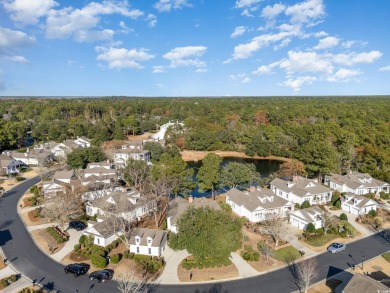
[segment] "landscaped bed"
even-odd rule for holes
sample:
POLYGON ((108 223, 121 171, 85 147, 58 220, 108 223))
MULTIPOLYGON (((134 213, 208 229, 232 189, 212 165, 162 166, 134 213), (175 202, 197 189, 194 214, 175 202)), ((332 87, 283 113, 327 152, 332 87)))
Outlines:
POLYGON ((43 251, 50 254, 55 253, 59 251, 65 246, 65 242, 59 243, 56 240, 46 229, 40 229, 31 232, 36 242, 43 251))

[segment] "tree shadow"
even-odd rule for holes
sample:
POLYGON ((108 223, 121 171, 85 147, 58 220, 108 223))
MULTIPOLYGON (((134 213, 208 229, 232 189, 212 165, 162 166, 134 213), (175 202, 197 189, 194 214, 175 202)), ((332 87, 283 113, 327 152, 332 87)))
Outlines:
POLYGON ((195 293, 228 293, 228 290, 222 288, 222 284, 218 283, 216 284, 214 284, 211 288, 203 290, 196 289, 194 292, 195 293))
POLYGON ((10 230, 0 230, 0 246, 1 246, 5 245, 8 241, 12 240, 12 236, 10 232, 8 231, 10 230))

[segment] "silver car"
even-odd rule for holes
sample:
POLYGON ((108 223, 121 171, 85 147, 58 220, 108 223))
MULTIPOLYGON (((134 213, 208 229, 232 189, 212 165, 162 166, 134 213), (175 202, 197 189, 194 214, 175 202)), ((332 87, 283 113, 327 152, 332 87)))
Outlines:
POLYGON ((342 251, 346 249, 346 245, 342 243, 332 243, 327 249, 328 252, 335 253, 342 251))

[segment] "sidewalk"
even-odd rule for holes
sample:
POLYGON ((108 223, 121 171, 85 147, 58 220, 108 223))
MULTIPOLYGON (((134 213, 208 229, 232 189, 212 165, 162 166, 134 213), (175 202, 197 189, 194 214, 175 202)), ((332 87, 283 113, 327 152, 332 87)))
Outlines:
POLYGON ((14 283, 5 288, 0 291, 2 293, 14 293, 19 292, 23 289, 27 287, 32 286, 32 283, 24 278, 22 278, 20 279, 14 283))
POLYGON ((231 255, 230 259, 239 271, 239 277, 244 278, 255 276, 259 274, 260 273, 247 263, 243 258, 236 253, 234 251, 231 255))
POLYGON ((50 257, 59 262, 67 255, 74 250, 74 246, 79 243, 80 236, 83 235, 83 231, 77 231, 73 229, 66 231, 68 232, 70 237, 63 248, 59 251, 51 255, 50 256, 50 257))
POLYGON ((298 250, 305 252, 304 256, 305 258, 314 256, 318 254, 320 254, 319 253, 311 249, 305 245, 301 243, 298 239, 299 234, 301 236, 303 231, 291 225, 289 225, 288 231, 288 235, 286 235, 286 241, 290 242, 292 246, 296 248, 298 250))
POLYGON ((182 260, 188 256, 189 256, 189 254, 186 250, 178 251, 174 251, 167 245, 162 255, 164 258, 166 262, 166 264, 163 272, 160 276, 156 281, 156 283, 172 284, 176 283, 180 283, 180 281, 177 274, 177 270, 179 265, 182 260))

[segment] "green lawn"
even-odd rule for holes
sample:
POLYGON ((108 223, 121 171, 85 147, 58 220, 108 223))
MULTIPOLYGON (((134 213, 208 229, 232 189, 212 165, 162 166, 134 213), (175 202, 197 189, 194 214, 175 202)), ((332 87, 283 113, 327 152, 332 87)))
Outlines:
POLYGON ((292 246, 287 246, 289 247, 285 247, 278 250, 273 251, 272 256, 274 258, 281 261, 286 262, 290 262, 295 260, 301 257, 300 253, 299 252, 296 248, 292 246))
POLYGON ((325 234, 321 236, 318 236, 320 235, 310 237, 305 241, 310 245, 315 247, 319 247, 324 245, 330 242, 339 236, 332 234, 325 234))
POLYGON ((382 255, 383 259, 384 257, 386 261, 390 262, 390 252, 386 252, 388 253, 385 253, 382 255))

